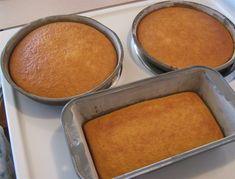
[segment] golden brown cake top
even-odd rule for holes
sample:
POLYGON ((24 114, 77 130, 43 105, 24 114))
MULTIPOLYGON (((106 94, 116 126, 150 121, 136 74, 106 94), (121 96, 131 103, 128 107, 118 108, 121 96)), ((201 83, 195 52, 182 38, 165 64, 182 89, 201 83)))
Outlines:
POLYGON ((192 92, 186 92, 168 96, 139 103, 123 108, 90 121, 83 126, 86 138, 97 170, 100 178, 109 179, 156 162, 205 144, 214 141, 223 137, 222 133, 213 116, 207 107, 198 95, 192 92))
POLYGON ((229 32, 222 23, 213 17, 201 11, 191 8, 182 6, 177 6, 173 7, 169 7, 156 10, 144 17, 140 22, 137 29, 137 38, 144 50, 151 56, 159 61, 172 67, 182 68, 197 65, 201 65, 211 67, 217 67, 227 62, 232 57, 233 51, 233 40, 229 32))
POLYGON ((10 60, 9 67, 10 73, 15 83, 28 92, 41 96, 55 98, 59 98, 77 95, 88 91, 94 88, 105 80, 114 70, 117 64, 117 56, 116 51, 112 43, 104 34, 92 27, 81 23, 71 22, 57 22, 42 26, 32 31, 21 40, 14 50, 10 60))

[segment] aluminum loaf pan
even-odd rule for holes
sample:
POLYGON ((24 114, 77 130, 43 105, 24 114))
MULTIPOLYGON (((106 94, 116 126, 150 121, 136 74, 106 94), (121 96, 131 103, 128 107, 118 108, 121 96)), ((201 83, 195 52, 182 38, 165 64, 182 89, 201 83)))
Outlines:
POLYGON ((98 177, 82 128, 83 124, 90 120, 123 107, 137 103, 146 100, 165 96, 181 92, 192 91, 196 93, 201 97, 213 114, 225 136, 224 138, 179 154, 136 170, 117 177, 118 178, 132 178, 147 173, 176 162, 200 153, 225 144, 235 140, 235 95, 232 89, 219 73, 206 67, 193 67, 168 73, 122 86, 87 95, 73 100, 64 107, 61 117, 64 130, 74 166, 78 176, 85 179, 98 177))
MULTIPOLYGON (((131 32, 134 48, 134 50, 141 61, 152 70, 157 72, 156 68, 162 69, 161 70, 166 72, 174 70, 178 69, 177 68, 161 62, 160 59, 155 59, 149 54, 145 51, 141 45, 138 40, 137 33, 138 26, 140 22, 144 17, 152 12, 162 8, 176 6, 182 6, 192 8, 206 13, 211 16, 215 18, 219 21, 227 28, 230 33, 233 40, 233 45, 235 48, 235 26, 229 19, 219 12, 211 8, 204 5, 192 2, 182 1, 173 2, 171 1, 164 1, 166 2, 162 2, 151 5, 141 11, 135 18, 132 25, 132 34, 131 32)), ((233 64, 235 59, 235 49, 232 56, 227 62, 222 65, 215 68, 214 69, 222 73, 232 67, 233 64)))
POLYGON ((96 29, 105 35, 111 41, 114 46, 116 50, 117 56, 117 64, 113 72, 100 84, 93 89, 87 92, 91 92, 110 87, 119 77, 121 73, 122 64, 123 60, 123 48, 120 40, 116 34, 110 29, 93 19, 87 17, 75 15, 61 15, 59 16, 52 16, 40 19, 33 22, 24 27, 11 38, 8 42, 2 54, 1 59, 1 66, 3 74, 6 79, 12 87, 21 93, 37 101, 45 103, 58 105, 59 104, 64 104, 76 96, 67 97, 63 98, 51 98, 39 96, 33 94, 26 91, 20 87, 15 83, 11 77, 8 66, 9 66, 9 62, 13 51, 16 46, 27 34, 41 26, 55 22, 76 22, 86 24, 96 29))

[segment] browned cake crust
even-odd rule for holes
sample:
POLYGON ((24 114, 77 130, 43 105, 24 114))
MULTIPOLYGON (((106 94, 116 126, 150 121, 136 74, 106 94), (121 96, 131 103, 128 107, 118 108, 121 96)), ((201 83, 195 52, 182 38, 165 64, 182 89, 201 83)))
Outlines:
POLYGON ((173 67, 180 68, 196 65, 201 65, 211 67, 217 67, 227 62, 231 57, 233 53, 233 40, 228 30, 219 21, 203 12, 187 7, 176 7, 163 8, 155 11, 143 18, 138 26, 137 35, 139 41, 144 50, 154 58, 165 64, 173 67))
POLYGON ((105 80, 113 71, 117 63, 117 57, 115 48, 106 36, 94 28, 84 24, 71 22, 56 22, 38 28, 27 35, 15 48, 11 57, 9 67, 11 75, 16 84, 28 92, 41 96, 56 98, 78 95, 92 89, 105 80))
POLYGON ((185 92, 139 103, 129 106, 87 122, 84 126, 84 130, 91 153, 100 178, 107 179, 120 175, 175 155, 224 137, 213 116, 207 107, 198 95, 192 92, 185 92))

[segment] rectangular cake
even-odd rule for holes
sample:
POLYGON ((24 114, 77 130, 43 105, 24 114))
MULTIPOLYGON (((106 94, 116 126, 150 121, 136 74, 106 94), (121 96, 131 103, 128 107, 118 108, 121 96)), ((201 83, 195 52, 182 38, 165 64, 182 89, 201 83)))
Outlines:
POLYGON ((208 108, 197 94, 193 92, 185 92, 150 100, 128 106, 102 116, 85 123, 83 127, 87 142, 97 171, 100 178, 105 179, 109 179, 145 166, 203 145, 219 139, 223 138, 223 134, 212 114, 208 108))

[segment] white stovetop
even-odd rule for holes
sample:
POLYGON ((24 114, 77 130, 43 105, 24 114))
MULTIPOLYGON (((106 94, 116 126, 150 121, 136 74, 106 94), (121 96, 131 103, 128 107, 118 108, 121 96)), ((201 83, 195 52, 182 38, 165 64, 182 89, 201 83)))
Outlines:
POLYGON ((39 18, 53 15, 64 14, 69 14, 81 12, 89 10, 108 6, 118 4, 130 2, 135 0, 0 0, 0 29, 3 29, 28 23, 39 18))
MULTIPOLYGON (((13 91, 7 82, 3 78, 3 89, 6 107, 11 140, 16 167, 16 172, 19 179, 45 179, 49 178, 56 179, 69 178, 67 179, 77 178, 71 162, 60 120, 60 115, 61 107, 57 107, 41 104, 31 100, 24 96, 13 91)), ((235 142, 227 145, 164 168, 146 176, 151 179, 158 178, 170 179, 173 178, 190 178, 205 179, 209 178, 218 179, 222 178, 231 179, 235 179, 235 142)), ((123 2, 127 0, 86 0, 66 0, 43 0, 39 1, 27 0, 0 0, 0 29, 25 23, 39 17, 60 13, 64 14, 77 12, 82 2, 95 8, 95 3, 112 2, 123 2)), ((123 75, 119 81, 119 84, 129 82, 149 76, 146 73, 134 64, 127 48, 127 40, 131 22, 138 11, 147 5, 154 2, 150 0, 147 2, 139 2, 143 5, 127 6, 123 9, 118 7, 110 10, 103 10, 98 13, 88 13, 87 15, 95 18, 115 31, 119 36, 122 42, 125 47, 124 52, 125 53, 124 62, 123 75)), ((235 23, 235 0, 197 0, 200 2, 216 9, 228 16, 235 23)), ((13 29, 0 32, 0 54, 7 41, 18 29, 13 29)), ((230 84, 235 90, 235 80, 230 84)))

